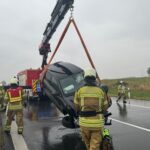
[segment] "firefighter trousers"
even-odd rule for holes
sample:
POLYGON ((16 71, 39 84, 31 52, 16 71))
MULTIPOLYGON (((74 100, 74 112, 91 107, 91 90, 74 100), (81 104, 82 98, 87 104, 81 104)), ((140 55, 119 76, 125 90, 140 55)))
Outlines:
POLYGON ((102 141, 102 129, 98 129, 94 130, 89 128, 80 127, 80 128, 82 139, 84 142, 86 146, 87 150, 100 150, 100 145, 102 141))
POLYGON ((16 123, 18 127, 18 131, 21 131, 19 132, 23 131, 23 110, 8 110, 7 115, 6 121, 5 128, 6 131, 10 131, 11 127, 12 120, 13 120, 15 116, 16 114, 16 123))

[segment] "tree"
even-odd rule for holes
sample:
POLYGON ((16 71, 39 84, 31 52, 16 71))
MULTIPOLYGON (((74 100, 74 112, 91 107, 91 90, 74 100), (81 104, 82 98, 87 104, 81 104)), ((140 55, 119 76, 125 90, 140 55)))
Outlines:
POLYGON ((150 77, 150 66, 147 70, 147 73, 150 77))

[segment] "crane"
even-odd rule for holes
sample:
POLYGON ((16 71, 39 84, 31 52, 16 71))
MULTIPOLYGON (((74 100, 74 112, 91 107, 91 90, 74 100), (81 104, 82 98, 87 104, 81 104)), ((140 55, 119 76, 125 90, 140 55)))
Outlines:
POLYGON ((43 59, 41 67, 44 68, 45 65, 47 65, 47 61, 48 53, 51 52, 50 46, 49 42, 52 37, 58 26, 61 22, 63 19, 65 15, 68 11, 70 9, 73 7, 74 0, 57 0, 57 2, 54 8, 54 9, 51 14, 51 19, 49 23, 48 21, 48 23, 45 30, 43 34, 43 38, 39 48, 39 52, 43 57, 43 59))
MULTIPOLYGON (((78 35, 82 45, 93 68, 95 68, 95 66, 91 58, 87 48, 83 39, 75 22, 72 16, 72 13, 70 18, 62 34, 51 58, 47 64, 47 61, 48 53, 51 52, 50 46, 49 42, 52 37, 58 26, 61 22, 65 15, 68 11, 70 8, 72 12, 73 11, 73 6, 74 0, 57 0, 57 2, 51 15, 51 19, 49 23, 47 25, 45 30, 43 34, 43 38, 41 44, 39 48, 39 52, 43 57, 42 66, 41 66, 43 70, 41 74, 40 75, 40 79, 43 93, 49 98, 64 115, 68 115, 70 116, 65 116, 62 121, 62 124, 67 127, 71 126, 75 127, 74 124, 74 120, 77 116, 77 115, 73 106, 73 91, 70 95, 71 97, 62 96, 62 92, 58 92, 60 87, 63 87, 60 85, 56 85, 56 82, 52 83, 57 76, 58 76, 59 72, 58 70, 61 70, 59 76, 66 74, 68 75, 73 75, 74 71, 74 75, 77 73, 82 73, 80 71, 75 73, 73 68, 75 68, 75 66, 69 68, 69 66, 73 66, 71 64, 67 65, 67 64, 63 62, 53 63, 55 64, 50 64, 60 45, 71 23, 73 24, 78 35), (51 90, 57 87, 59 89, 54 90, 51 90), (53 73, 57 73, 56 77, 53 73), (53 77, 53 81, 51 81, 52 75, 53 77), (68 71, 72 73, 70 74, 71 73, 68 74, 68 71), (51 86, 54 85, 54 87, 51 86)), ((66 75, 65 80, 67 80, 67 76, 66 75)), ((100 80, 98 74, 97 75, 99 80, 100 80)), ((78 69, 74 69, 76 70, 80 69, 76 66, 78 69)), ((62 81, 57 82, 60 84, 61 82, 62 81)), ((58 77, 56 80, 59 81, 58 77)), ((61 79, 63 78, 62 76, 61 79)))

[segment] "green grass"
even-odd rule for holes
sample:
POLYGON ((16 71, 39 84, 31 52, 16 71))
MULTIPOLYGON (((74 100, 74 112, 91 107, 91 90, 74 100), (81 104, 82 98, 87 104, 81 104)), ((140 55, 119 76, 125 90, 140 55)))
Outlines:
POLYGON ((145 77, 137 78, 132 77, 132 78, 116 79, 102 80, 102 84, 103 83, 109 86, 109 92, 110 96, 117 96, 117 88, 118 84, 117 83, 121 80, 122 80, 127 83, 127 86, 130 87, 131 94, 131 98, 136 99, 150 100, 150 77, 145 77))

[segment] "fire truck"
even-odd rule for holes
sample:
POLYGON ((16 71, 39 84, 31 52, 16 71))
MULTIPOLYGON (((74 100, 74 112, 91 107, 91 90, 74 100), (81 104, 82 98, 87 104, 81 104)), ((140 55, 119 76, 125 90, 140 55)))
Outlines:
POLYGON ((27 69, 22 71, 17 74, 17 77, 19 82, 19 86, 23 87, 29 99, 37 99, 38 97, 38 92, 40 92, 40 88, 39 90, 40 86, 39 78, 41 71, 42 73, 42 69, 38 68, 39 69, 34 69, 30 68, 32 69, 27 69))

